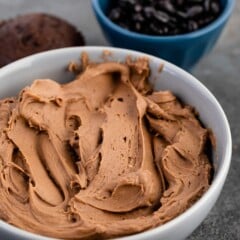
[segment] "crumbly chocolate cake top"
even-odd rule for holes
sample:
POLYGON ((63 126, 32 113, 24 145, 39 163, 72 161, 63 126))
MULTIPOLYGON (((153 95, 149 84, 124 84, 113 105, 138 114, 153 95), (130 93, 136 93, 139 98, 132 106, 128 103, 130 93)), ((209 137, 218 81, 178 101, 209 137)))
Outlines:
POLYGON ((0 67, 12 62, 23 57, 36 53, 48 50, 65 47, 75 46, 79 46, 84 45, 84 39, 81 33, 73 26, 69 23, 64 20, 57 17, 42 13, 34 13, 30 14, 24 15, 8 20, 0 22, 0 41, 1 45, 0 50, 0 67))

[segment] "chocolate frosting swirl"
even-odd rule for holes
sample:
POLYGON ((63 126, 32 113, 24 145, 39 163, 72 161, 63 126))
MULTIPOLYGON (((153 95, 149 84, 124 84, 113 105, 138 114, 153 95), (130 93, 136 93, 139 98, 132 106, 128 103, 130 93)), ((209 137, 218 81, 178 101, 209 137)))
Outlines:
POLYGON ((34 81, 32 85, 23 89, 17 98, 11 98, 0 100, 0 218, 11 224, 31 232, 52 237, 67 239, 101 239, 137 233, 160 225, 176 217, 192 205, 209 187, 211 166, 205 148, 209 136, 208 131, 201 124, 192 108, 184 105, 169 91, 153 92, 148 82, 150 72, 147 59, 142 58, 137 60, 128 59, 125 63, 112 62, 87 64, 74 81, 63 85, 48 79, 34 81))

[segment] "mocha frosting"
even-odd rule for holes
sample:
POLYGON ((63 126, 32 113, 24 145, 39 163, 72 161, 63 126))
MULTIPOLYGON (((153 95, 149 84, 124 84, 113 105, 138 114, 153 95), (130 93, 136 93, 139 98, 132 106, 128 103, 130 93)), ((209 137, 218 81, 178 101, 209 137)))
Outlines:
POLYGON ((2 99, 0 103, 0 218, 11 224, 28 231, 47 236, 64 239, 104 239, 137 233, 163 224, 176 217, 190 207, 209 188, 211 167, 206 151, 206 143, 209 139, 209 132, 200 123, 193 108, 184 105, 169 91, 153 92, 148 81, 150 71, 147 58, 135 60, 128 59, 125 63, 108 62, 96 64, 87 64, 86 58, 81 72, 74 81, 63 85, 51 80, 35 80, 31 86, 23 89, 17 98, 2 99))

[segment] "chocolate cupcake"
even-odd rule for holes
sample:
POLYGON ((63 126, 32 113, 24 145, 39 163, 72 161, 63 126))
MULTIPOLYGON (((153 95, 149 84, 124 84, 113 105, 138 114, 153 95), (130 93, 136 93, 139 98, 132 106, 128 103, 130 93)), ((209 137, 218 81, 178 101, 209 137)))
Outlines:
POLYGON ((0 50, 0 67, 1 67, 16 60, 32 54, 37 53, 48 50, 60 48, 65 47, 75 46, 79 46, 84 45, 84 39, 81 33, 73 26, 69 23, 57 17, 46 14, 40 13, 34 13, 16 17, 16 18, 1 22, 0 25, 0 41, 1 45, 0 50))

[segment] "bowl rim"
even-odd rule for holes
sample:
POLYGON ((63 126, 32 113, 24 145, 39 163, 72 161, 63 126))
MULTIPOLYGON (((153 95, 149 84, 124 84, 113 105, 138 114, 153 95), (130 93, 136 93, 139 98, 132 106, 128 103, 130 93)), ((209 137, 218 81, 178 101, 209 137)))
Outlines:
MULTIPOLYGON (((114 54, 123 53, 127 56, 132 55, 135 57, 145 56, 155 61, 164 62, 165 68, 172 70, 174 70, 174 73, 178 73, 185 77, 185 79, 195 85, 196 88, 200 88, 209 97, 210 97, 222 118, 224 124, 226 135, 226 144, 222 164, 214 178, 214 179, 208 190, 204 193, 202 197, 183 213, 166 223, 146 231, 128 236, 120 237, 116 239, 131 240, 139 239, 147 237, 149 239, 160 232, 169 231, 186 219, 194 214, 198 209, 203 207, 207 202, 211 200, 211 196, 215 195, 220 186, 224 184, 231 164, 232 148, 232 141, 229 123, 225 114, 220 104, 215 97, 205 85, 192 75, 179 67, 161 58, 148 54, 137 51, 127 49, 102 46, 89 46, 85 47, 71 47, 47 51, 39 53, 26 57, 0 68, 0 79, 10 72, 14 71, 22 66, 28 66, 36 59, 41 59, 41 61, 51 56, 65 54, 78 53, 85 52, 89 53, 96 52, 102 53, 107 50, 113 52, 114 54)), ((11 232, 17 236, 32 239, 40 239, 45 240, 56 239, 54 238, 48 237, 29 232, 14 226, 0 219, 0 232, 2 228, 7 232, 11 232)))
POLYGON ((183 34, 165 36, 161 36, 149 35, 135 32, 125 29, 111 21, 105 14, 100 6, 99 1, 101 0, 92 0, 92 6, 95 11, 95 12, 104 22, 109 28, 113 29, 123 35, 126 36, 139 39, 143 39, 151 41, 156 41, 161 40, 173 42, 177 40, 185 40, 199 37, 211 32, 220 27, 225 23, 230 16, 233 10, 235 4, 235 0, 226 0, 226 5, 221 14, 213 21, 209 24, 195 31, 183 34))

